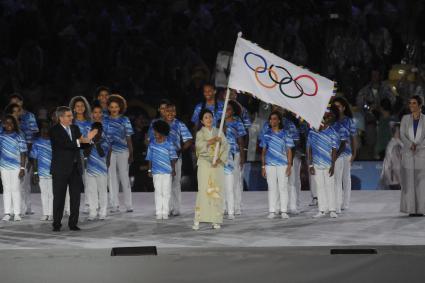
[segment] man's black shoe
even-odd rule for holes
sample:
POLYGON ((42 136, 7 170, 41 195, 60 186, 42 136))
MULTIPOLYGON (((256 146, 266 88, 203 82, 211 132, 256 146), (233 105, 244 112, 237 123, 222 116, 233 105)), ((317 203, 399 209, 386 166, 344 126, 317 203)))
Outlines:
POLYGON ((61 231, 60 230, 60 227, 54 227, 52 230, 52 231, 57 232, 61 231))
POLYGON ((74 231, 80 231, 81 229, 77 226, 73 226, 68 228, 71 230, 74 231))

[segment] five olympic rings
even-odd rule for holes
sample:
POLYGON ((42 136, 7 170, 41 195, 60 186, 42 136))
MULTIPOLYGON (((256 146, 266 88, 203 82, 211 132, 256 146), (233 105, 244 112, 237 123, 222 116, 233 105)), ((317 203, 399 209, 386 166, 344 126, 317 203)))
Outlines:
POLYGON ((244 57, 244 61, 248 68, 254 71, 257 82, 263 87, 268 89, 272 89, 278 86, 281 93, 286 97, 295 99, 301 97, 302 95, 311 96, 316 96, 318 91, 318 83, 312 76, 305 74, 300 75, 294 78, 289 71, 285 68, 281 66, 270 65, 269 68, 264 57, 258 54, 251 52, 247 52, 244 57), (303 88, 299 81, 301 79, 309 79, 314 85, 314 91, 311 93, 306 93, 303 88), (284 86, 290 84, 292 81, 299 92, 299 94, 295 95, 290 95, 283 90, 284 86), (248 63, 248 56, 254 56, 258 58, 263 62, 262 66, 254 67, 248 63), (262 82, 259 77, 259 74, 267 72, 271 81, 269 84, 262 82), (287 74, 283 78, 279 79, 279 77, 275 69, 277 69, 287 74))

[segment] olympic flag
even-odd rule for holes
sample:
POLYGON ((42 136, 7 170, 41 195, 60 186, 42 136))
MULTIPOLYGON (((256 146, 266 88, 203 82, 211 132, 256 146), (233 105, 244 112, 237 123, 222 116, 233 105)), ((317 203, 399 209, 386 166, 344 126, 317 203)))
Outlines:
POLYGON ((250 93, 262 101, 280 106, 293 112, 301 117, 309 123, 313 127, 317 129, 319 128, 324 114, 331 98, 334 94, 334 82, 328 79, 289 62, 279 57, 251 42, 239 36, 236 43, 233 58, 228 87, 234 89, 250 93))

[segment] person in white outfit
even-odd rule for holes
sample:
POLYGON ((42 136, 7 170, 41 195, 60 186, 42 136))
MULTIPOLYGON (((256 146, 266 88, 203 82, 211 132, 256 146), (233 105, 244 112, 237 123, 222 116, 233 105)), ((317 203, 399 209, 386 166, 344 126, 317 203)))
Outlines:
POLYGON ((265 132, 261 140, 262 154, 262 176, 267 179, 268 189, 269 213, 267 218, 274 218, 276 214, 281 213, 281 218, 284 219, 290 218, 287 213, 288 205, 289 177, 292 170, 292 148, 294 147, 294 143, 289 133, 284 129, 283 120, 280 112, 275 111, 270 114, 269 119, 270 128, 265 132), (275 206, 279 203, 279 207, 275 206))
POLYGON ((96 122, 91 125, 91 130, 97 129, 98 131, 93 140, 92 144, 84 149, 84 155, 87 159, 86 170, 86 193, 90 196, 86 199, 88 200, 89 214, 88 221, 94 221, 98 215, 99 220, 105 220, 107 213, 107 176, 111 153, 110 145, 106 138, 103 135, 103 128, 101 122, 96 122))
POLYGON ((111 95, 108 99, 108 104, 109 116, 104 117, 103 129, 108 140, 111 144, 112 151, 111 156, 108 178, 108 184, 110 192, 110 200, 111 212, 119 212, 119 184, 121 184, 124 196, 124 202, 127 212, 133 212, 132 199, 129 172, 129 166, 133 161, 133 146, 131 137, 134 133, 132 126, 128 117, 124 116, 127 107, 125 99, 119 95, 111 95))
POLYGON ((331 125, 332 125, 338 112, 334 110, 325 114, 323 124, 318 131, 314 129, 310 129, 307 141, 307 158, 312 181, 314 186, 317 191, 318 203, 319 212, 315 215, 313 217, 317 218, 325 216, 330 211, 330 217, 334 218, 338 217, 336 213, 336 200, 334 180, 334 170, 337 150, 339 143, 339 135, 331 125))
POLYGON ((357 145, 356 138, 357 130, 351 109, 347 101, 342 97, 337 97, 333 99, 332 104, 338 109, 339 117, 334 126, 340 135, 342 141, 340 150, 338 150, 335 171, 335 184, 337 188, 337 212, 344 210, 349 209, 351 194, 351 163, 356 159, 357 145))
POLYGON ((12 115, 6 115, 3 121, 3 131, 0 135, 0 172, 3 188, 4 216, 2 220, 5 221, 10 221, 12 212, 14 215, 14 221, 21 221, 21 197, 20 184, 25 174, 25 169, 27 146, 25 141, 20 134, 19 131, 18 123, 12 115))
POLYGON ((172 180, 172 185, 170 203, 169 210, 170 208, 170 215, 174 216, 178 216, 180 214, 181 202, 181 187, 182 165, 182 152, 186 151, 191 147, 193 143, 193 139, 192 135, 187 127, 183 122, 176 118, 177 113, 175 104, 170 102, 167 106, 165 115, 164 120, 169 124, 170 130, 166 139, 172 143, 176 151, 178 158, 175 165, 175 175, 172 180))
POLYGON ((50 124, 47 120, 39 121, 40 129, 40 137, 34 140, 29 156, 33 167, 33 184, 39 184, 42 208, 42 214, 41 221, 53 221, 53 199, 52 176, 50 172, 52 153, 51 143, 49 134, 50 124))
POLYGON ((164 121, 158 120, 153 123, 154 136, 154 140, 149 143, 146 159, 148 161, 149 171, 149 176, 152 176, 155 190, 155 209, 156 219, 160 220, 163 219, 168 219, 170 199, 171 195, 172 179, 175 175, 175 163, 178 158, 173 143, 167 140, 170 129, 169 125, 164 121))

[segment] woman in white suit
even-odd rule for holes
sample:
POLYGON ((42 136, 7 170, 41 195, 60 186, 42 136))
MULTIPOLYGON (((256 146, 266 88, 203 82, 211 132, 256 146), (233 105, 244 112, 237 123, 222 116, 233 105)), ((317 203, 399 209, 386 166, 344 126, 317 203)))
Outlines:
POLYGON ((409 216, 423 216, 425 213, 425 117, 421 112, 423 102, 420 96, 415 95, 410 98, 409 103, 409 107, 411 114, 404 115, 401 122, 400 131, 400 137, 403 144, 402 155, 401 182, 401 199, 400 212, 409 213, 409 216))

